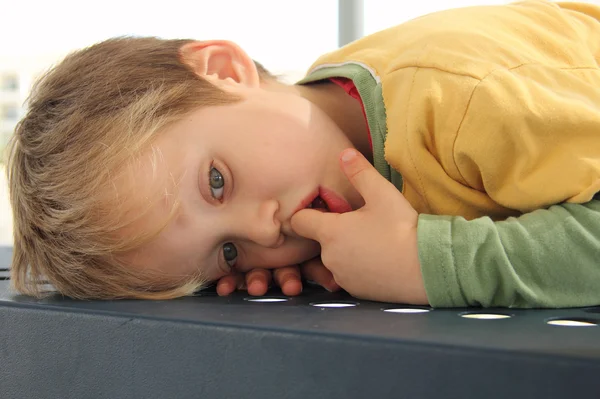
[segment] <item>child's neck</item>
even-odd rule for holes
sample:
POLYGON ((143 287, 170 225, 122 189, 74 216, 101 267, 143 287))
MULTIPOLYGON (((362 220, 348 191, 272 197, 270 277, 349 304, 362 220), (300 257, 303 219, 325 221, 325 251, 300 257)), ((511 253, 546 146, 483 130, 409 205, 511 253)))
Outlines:
POLYGON ((345 92, 343 88, 330 81, 323 81, 307 85, 286 85, 275 83, 275 85, 283 87, 271 87, 271 89, 294 92, 308 100, 323 110, 332 120, 345 134, 355 147, 371 162, 373 157, 366 123, 360 103, 345 92))

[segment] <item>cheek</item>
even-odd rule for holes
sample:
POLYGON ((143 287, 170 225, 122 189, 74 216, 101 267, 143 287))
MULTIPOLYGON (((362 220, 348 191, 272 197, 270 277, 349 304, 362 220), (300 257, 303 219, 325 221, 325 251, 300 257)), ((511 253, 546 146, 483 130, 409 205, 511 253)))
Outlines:
MULTIPOLYGON (((237 164, 239 170, 243 170, 245 175, 253 176, 257 184, 269 185, 277 182, 289 180, 301 172, 304 173, 313 169, 319 169, 317 162, 320 153, 326 149, 322 150, 318 143, 314 141, 310 141, 289 139, 289 135, 282 135, 278 137, 273 137, 264 143, 247 147, 248 154, 244 157, 237 157, 242 161, 237 164)), ((303 133, 298 133, 299 136, 303 133)))
POLYGON ((292 189, 296 186, 302 185, 305 180, 303 176, 310 176, 310 171, 308 171, 300 165, 291 163, 286 160, 276 161, 272 162, 262 163, 243 169, 243 179, 238 179, 240 192, 247 196, 254 198, 278 197, 292 189))
POLYGON ((280 247, 275 249, 262 247, 254 245, 249 246, 246 250, 246 255, 243 261, 236 267, 238 271, 245 272, 255 268, 274 269, 287 266, 296 265, 313 258, 320 253, 320 247, 318 243, 312 240, 292 238, 288 238, 284 244, 280 247))

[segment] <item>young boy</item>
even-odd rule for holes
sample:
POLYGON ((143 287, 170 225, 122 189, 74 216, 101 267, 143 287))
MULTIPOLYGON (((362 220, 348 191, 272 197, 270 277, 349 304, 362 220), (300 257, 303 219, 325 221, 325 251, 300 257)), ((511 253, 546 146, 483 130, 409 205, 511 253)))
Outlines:
POLYGON ((300 272, 331 290, 341 287, 359 298, 436 306, 570 307, 600 304, 600 200, 594 198, 600 186, 600 10, 590 5, 526 1, 510 5, 459 9, 428 15, 364 38, 320 58, 298 86, 280 84, 235 44, 222 41, 166 41, 150 38, 111 39, 71 55, 44 77, 32 93, 27 114, 17 127, 8 168, 15 233, 13 283, 19 291, 37 296, 46 280, 64 295, 80 298, 171 298, 191 293, 208 281, 218 281, 219 294, 229 294, 245 279, 252 294, 263 294, 273 276, 288 296, 301 292, 300 272))

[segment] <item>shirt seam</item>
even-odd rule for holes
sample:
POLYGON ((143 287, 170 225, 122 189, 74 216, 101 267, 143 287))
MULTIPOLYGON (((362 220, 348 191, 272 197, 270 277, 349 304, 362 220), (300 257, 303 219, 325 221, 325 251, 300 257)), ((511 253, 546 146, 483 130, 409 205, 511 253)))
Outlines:
MULTIPOLYGON (((421 172, 417 166, 411 148, 409 141, 409 134, 405 134, 405 143, 410 159, 412 166, 415 170, 419 185, 423 193, 423 198, 426 206, 429 211, 431 208, 428 197, 427 190, 423 183, 421 172)), ((408 102, 407 115, 411 114, 412 103, 411 98, 413 93, 415 82, 416 76, 421 67, 417 66, 407 67, 410 68, 416 68, 413 74, 412 79, 410 86, 410 90, 408 96, 408 102)), ((420 60, 427 52, 426 47, 415 64, 418 64, 420 60)), ((405 131, 408 132, 408 128, 409 118, 405 118, 405 131)), ((403 193, 406 186, 403 183, 403 193)), ((387 148, 387 139, 385 145, 387 148)), ((384 150, 384 154, 388 152, 384 150)), ((386 123, 387 126, 387 120, 386 123)))
MULTIPOLYGON (((457 128, 452 148, 452 159, 459 175, 468 186, 468 182, 461 171, 456 160, 456 145, 462 128, 467 115, 469 113, 473 98, 478 88, 487 80, 498 71, 505 71, 512 72, 524 67, 535 65, 542 65, 538 62, 527 62, 508 68, 495 68, 482 78, 479 81, 473 88, 462 118, 457 128)), ((560 67, 556 66, 555 69, 566 71, 573 70, 599 70, 599 68, 591 66, 585 67, 580 66, 574 67, 560 67)), ((439 70, 459 76, 470 76, 466 75, 454 74, 454 73, 439 69, 439 70)))

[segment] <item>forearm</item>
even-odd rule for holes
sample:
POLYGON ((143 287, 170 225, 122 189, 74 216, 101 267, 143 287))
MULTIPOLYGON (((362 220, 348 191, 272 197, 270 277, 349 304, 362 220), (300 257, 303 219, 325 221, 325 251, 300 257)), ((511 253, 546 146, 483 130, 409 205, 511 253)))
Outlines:
POLYGON ((419 255, 425 286, 430 304, 439 307, 464 306, 548 307, 567 307, 595 305, 600 303, 600 201, 595 200, 585 204, 566 204, 554 206, 546 210, 539 210, 500 222, 494 222, 487 217, 469 221, 459 217, 420 215, 418 229, 419 255))

